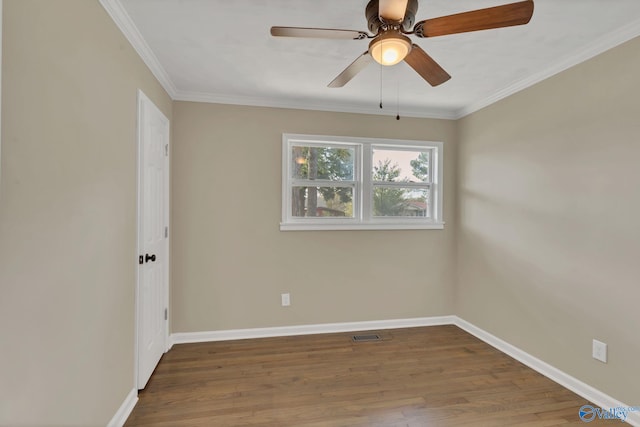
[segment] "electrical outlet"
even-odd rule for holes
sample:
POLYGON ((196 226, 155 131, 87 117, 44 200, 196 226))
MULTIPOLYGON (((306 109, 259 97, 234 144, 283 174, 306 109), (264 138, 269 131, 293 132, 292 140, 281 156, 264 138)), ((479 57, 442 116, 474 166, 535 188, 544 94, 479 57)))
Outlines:
POLYGON ((284 306, 290 306, 291 302, 290 301, 290 294, 288 293, 284 293, 282 294, 281 295, 281 305, 284 306))
POLYGON ((592 357, 595 359, 600 361, 604 363, 607 363, 607 344, 594 339, 593 341, 592 348, 592 357))

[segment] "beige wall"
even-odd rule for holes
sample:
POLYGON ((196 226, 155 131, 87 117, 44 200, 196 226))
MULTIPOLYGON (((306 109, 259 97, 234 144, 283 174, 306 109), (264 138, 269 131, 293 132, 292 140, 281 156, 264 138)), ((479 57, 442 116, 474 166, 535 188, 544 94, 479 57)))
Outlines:
POLYGON ((2 94, 2 147, 0 195, 0 426, 38 425, 97 426, 108 422, 133 386, 134 291, 136 272, 136 89, 142 88, 173 122, 172 189, 172 331, 181 332, 388 319, 456 314, 632 406, 640 395, 635 373, 640 350, 635 328, 638 324, 640 229, 639 108, 640 40, 635 40, 457 122, 304 111, 172 102, 96 0, 4 0, 2 94), (435 140, 445 142, 445 230, 385 231, 279 232, 282 132, 435 140), (589 357, 592 337, 610 344, 610 363, 603 365, 589 357), (292 307, 280 308, 279 293, 291 291, 292 307))
POLYGON ((134 290, 136 271, 136 90, 141 87, 170 118, 171 101, 97 1, 77 0, 4 0, 2 94, 2 157, 0 189, 0 417, 1 426, 104 426, 113 416, 133 386, 134 322, 134 290))
POLYGON ((589 384, 631 405, 638 404, 640 385, 638 381, 640 302, 640 84, 640 39, 636 39, 472 115, 460 121, 458 267, 457 314, 467 320, 589 384), (591 358, 591 344, 593 337, 609 344, 609 364, 603 364, 591 358))
POLYGON ((454 244, 455 122, 405 118, 398 121, 393 117, 178 102, 174 104, 174 141, 172 163, 172 328, 173 332, 184 332, 420 317, 452 314, 454 244), (443 141, 445 163, 444 194, 445 230, 294 232, 279 232, 281 212, 281 144, 283 132, 368 137, 378 137, 443 141), (280 307, 280 292, 291 292, 292 305, 287 308, 280 307))

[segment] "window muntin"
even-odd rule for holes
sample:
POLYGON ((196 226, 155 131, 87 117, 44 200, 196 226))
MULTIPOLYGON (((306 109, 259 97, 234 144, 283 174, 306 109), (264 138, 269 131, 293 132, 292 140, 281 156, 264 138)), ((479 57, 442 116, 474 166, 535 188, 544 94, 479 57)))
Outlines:
POLYGON ((415 217, 430 218, 432 202, 431 198, 432 174, 431 160, 434 149, 424 148, 418 150, 414 147, 380 146, 373 145, 372 150, 372 214, 374 218, 382 218, 396 217, 411 218, 415 217))
POLYGON ((354 144, 311 141, 301 143, 290 143, 288 147, 289 178, 287 187, 291 190, 287 214, 291 221, 313 218, 352 220, 359 214, 354 197, 359 191, 359 170, 357 161, 360 153, 360 147, 354 144))
POLYGON ((443 228, 442 215, 442 143, 400 140, 283 134, 283 197, 281 230, 443 228))

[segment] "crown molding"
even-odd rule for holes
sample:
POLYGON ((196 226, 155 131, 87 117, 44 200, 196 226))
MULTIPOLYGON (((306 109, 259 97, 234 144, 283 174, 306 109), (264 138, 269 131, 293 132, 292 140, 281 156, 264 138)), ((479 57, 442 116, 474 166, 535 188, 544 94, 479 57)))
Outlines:
POLYGON ((591 45, 587 48, 579 51, 563 60, 553 64, 549 67, 493 93, 484 99, 472 103, 460 109, 456 112, 455 119, 459 119, 499 101, 579 64, 586 61, 636 37, 640 36, 640 19, 604 36, 591 45))
POLYGON ((135 50, 171 98, 174 99, 177 89, 167 73, 151 49, 122 5, 119 0, 99 0, 100 3, 135 50))
MULTIPOLYGON (((376 115, 386 116, 395 118, 397 113, 396 109, 392 110, 379 109, 376 105, 370 108, 354 105, 346 105, 285 100, 271 97, 253 97, 229 95, 224 95, 202 92, 177 91, 173 100, 180 101, 197 102, 221 104, 293 109, 350 113, 376 115)), ((406 109, 400 111, 400 117, 424 118, 453 120, 458 118, 458 114, 457 110, 437 109, 425 109, 406 109)))
MULTIPOLYGON (((237 105, 292 109, 294 109, 378 115, 396 117, 397 112, 381 109, 374 107, 369 108, 355 105, 338 105, 326 103, 319 103, 284 100, 272 97, 253 97, 230 95, 226 95, 204 92, 194 92, 178 90, 166 71, 157 58, 143 37, 119 0, 98 0, 147 66, 173 100, 182 101, 237 105)), ((400 112, 402 117, 444 119, 452 120, 457 118, 458 114, 454 109, 426 109, 418 109, 404 110, 400 112)))
MULTIPOLYGON (((98 0, 150 70, 173 100, 181 101, 250 106, 365 114, 395 117, 396 112, 373 107, 369 108, 355 105, 343 105, 286 100, 270 97, 253 97, 178 90, 173 82, 131 19, 119 0, 98 0)), ((401 117, 423 118, 457 120, 482 109, 570 68, 588 60, 640 35, 640 19, 604 36, 588 47, 538 72, 490 94, 489 96, 458 109, 438 109, 432 108, 401 110, 401 117)))

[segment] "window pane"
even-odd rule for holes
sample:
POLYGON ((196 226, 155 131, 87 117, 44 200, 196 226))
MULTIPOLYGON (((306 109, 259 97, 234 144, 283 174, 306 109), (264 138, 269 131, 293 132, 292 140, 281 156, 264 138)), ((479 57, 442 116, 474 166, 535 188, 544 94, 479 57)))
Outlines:
POLYGON ((381 217, 425 217, 429 216, 429 189, 402 188, 374 187, 373 194, 373 200, 374 216, 381 217))
POLYGON ((374 181, 409 182, 430 182, 430 151, 408 150, 396 150, 373 148, 373 156, 372 175, 374 181))
POLYGON ((292 177, 295 179, 319 179, 337 181, 352 181, 354 176, 355 149, 351 148, 292 146, 292 177))
POLYGON ((353 217, 353 189, 350 187, 294 187, 292 189, 292 217, 353 217))

